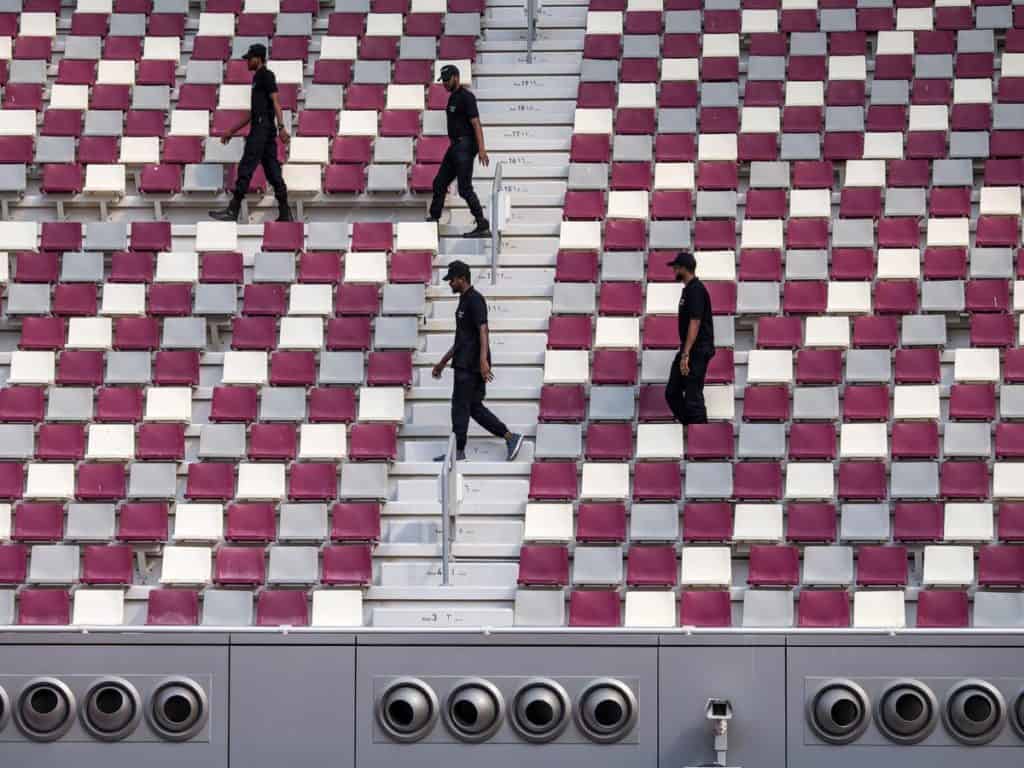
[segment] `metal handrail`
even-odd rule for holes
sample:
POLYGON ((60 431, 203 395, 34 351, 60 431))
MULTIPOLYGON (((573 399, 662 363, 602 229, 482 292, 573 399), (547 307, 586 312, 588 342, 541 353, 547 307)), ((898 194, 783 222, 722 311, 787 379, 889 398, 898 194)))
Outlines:
POLYGON ((496 283, 498 264, 498 253, 500 249, 501 232, 505 224, 505 204, 505 197, 502 190, 503 162, 496 162, 491 193, 491 217, 492 221, 491 236, 491 284, 496 283))
POLYGON ((537 0, 527 0, 527 52, 526 59, 527 63, 532 63, 533 59, 533 47, 536 31, 536 26, 537 0))
POLYGON ((455 475, 454 470, 456 447, 456 441, 453 433, 449 438, 439 476, 442 520, 442 586, 449 586, 449 573, 451 530, 451 514, 450 507, 453 501, 457 502, 457 494, 452 492, 452 480, 455 475))
POLYGON ((106 625, 0 625, 0 636, 7 634, 79 634, 83 635, 138 634, 256 634, 273 635, 334 633, 357 635, 439 634, 496 636, 505 635, 562 636, 584 635, 617 636, 787 636, 795 638, 821 636, 836 638, 853 637, 932 637, 953 636, 964 638, 1021 637, 1024 633, 1021 627, 985 628, 802 628, 798 627, 760 628, 725 627, 556 627, 504 626, 437 627, 426 629, 419 627, 275 626, 194 626, 106 625))

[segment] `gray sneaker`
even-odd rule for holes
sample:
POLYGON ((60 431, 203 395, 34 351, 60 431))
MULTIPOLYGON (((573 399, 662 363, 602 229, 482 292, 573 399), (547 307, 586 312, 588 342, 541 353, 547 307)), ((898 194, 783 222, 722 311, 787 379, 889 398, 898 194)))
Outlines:
MULTIPOLYGON (((458 451, 455 457, 456 461, 466 461, 466 456, 464 451, 458 451)), ((446 455, 439 455, 434 458, 434 461, 441 462, 445 461, 446 455)))
POLYGON ((511 461, 515 460, 524 442, 524 436, 521 434, 514 433, 506 440, 507 452, 506 460, 511 461))

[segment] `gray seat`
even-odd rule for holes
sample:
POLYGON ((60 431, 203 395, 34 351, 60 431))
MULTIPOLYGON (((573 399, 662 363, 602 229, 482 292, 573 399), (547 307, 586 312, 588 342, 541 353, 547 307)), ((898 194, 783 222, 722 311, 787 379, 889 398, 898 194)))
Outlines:
POLYGON ((739 107, 739 84, 735 82, 704 82, 700 90, 700 103, 702 107, 739 107))
POLYGON ((34 454, 34 428, 32 424, 0 424, 0 459, 24 459, 31 458, 34 454))
POLYGON ((98 61, 102 55, 102 39, 97 36, 68 36, 65 40, 65 48, 63 54, 68 60, 77 60, 98 61))
POLYGON ((850 383, 871 382, 888 382, 891 377, 891 353, 884 349, 851 349, 846 352, 846 381, 850 383))
POLYGON ((716 191, 698 190, 696 198, 696 214, 698 218, 736 218, 737 202, 737 191, 716 191))
POLYGON ((995 38, 993 32, 988 29, 967 29, 958 31, 957 36, 957 47, 956 49, 958 53, 995 53, 995 38))
POLYGON ((296 422, 304 420, 306 412, 306 393, 304 387, 262 387, 260 397, 260 413, 259 417, 261 421, 277 421, 296 422))
POLYGON ((131 465, 129 475, 128 495, 133 498, 142 499, 174 499, 177 493, 177 463, 136 462, 131 465))
POLYGON ((115 506, 111 504, 81 503, 69 503, 67 510, 67 516, 65 532, 65 539, 75 541, 109 541, 113 539, 115 534, 115 506))
POLYGON ((730 315, 715 315, 713 318, 713 324, 715 343, 717 347, 724 348, 729 348, 735 346, 735 318, 730 315))
POLYGON ((793 391, 793 418, 805 420, 835 420, 839 418, 839 398, 838 387, 796 387, 793 391))
POLYGON ((83 136, 123 136, 124 116, 122 111, 102 110, 88 110, 85 115, 83 130, 83 136))
POLYGON ((601 281, 628 281, 635 280, 644 270, 645 254, 641 252, 625 251, 609 251, 604 254, 601 260, 601 281))
POLYGON ((27 167, 23 164, 5 164, 0 167, 0 193, 8 193, 23 194, 27 188, 27 167))
POLYGON ((341 110, 343 102, 343 87, 339 85, 314 84, 304 90, 306 103, 315 106, 316 109, 333 109, 341 110))
POLYGON ((311 584, 317 582, 319 573, 318 562, 318 549, 314 547, 284 546, 272 546, 269 553, 268 582, 275 584, 311 584))
POLYGON ((783 423, 751 423, 745 422, 740 424, 738 446, 738 455, 742 458, 780 458, 786 455, 786 429, 783 423))
MULTIPOLYGON (((873 80, 869 102, 873 105, 898 105, 903 106, 909 103, 909 82, 905 80, 873 80)), ((825 12, 822 16, 824 21, 825 12)))
POLYGON ((1016 384, 1003 384, 1000 388, 999 398, 1000 416, 1003 418, 1024 418, 1024 385, 1016 384))
POLYGON ((407 178, 408 172, 405 165, 389 165, 373 164, 368 167, 367 182, 367 190, 372 193, 393 193, 404 192, 407 187, 407 178))
POLYGON ((1008 279, 1012 278, 1014 273, 1014 254, 1012 250, 1007 248, 974 248, 971 252, 969 263, 971 278, 985 278, 1008 279))
POLYGON ((953 131, 950 135, 949 155, 953 158, 976 159, 987 159, 990 154, 990 146, 989 133, 985 131, 953 131))
POLYGON ((135 14, 115 13, 110 15, 109 24, 109 35, 141 37, 145 35, 146 31, 146 14, 135 14))
POLYGON ((815 134, 793 133, 783 133, 781 137, 780 150, 780 158, 785 161, 816 160, 821 157, 821 145, 819 136, 815 134))
POLYGON ((224 67, 222 63, 217 61, 201 61, 191 58, 186 67, 185 82, 191 84, 195 84, 220 85, 223 79, 224 67))
POLYGON ((107 351, 106 356, 106 364, 105 383, 110 384, 148 384, 151 380, 151 356, 149 352, 143 351, 107 351))
POLYGON ((669 373, 676 351, 671 349, 644 349, 641 355, 641 378, 644 383, 660 383, 667 382, 669 373))
POLYGON ((226 459, 240 459, 246 455, 246 425, 241 423, 230 423, 228 424, 205 424, 201 426, 198 452, 199 458, 226 459))
POLYGON ((608 165, 603 163, 582 163, 574 162, 569 164, 568 189, 573 190, 598 190, 605 191, 608 187, 608 165))
POLYGON ((388 476, 388 465, 383 463, 371 463, 349 462, 342 468, 339 492, 339 498, 346 499, 385 499, 389 497, 388 476))
POLYGON ((0 592, 0 625, 11 625, 15 624, 15 589, 2 589, 0 592))
POLYGON ((621 583, 623 579, 623 557, 622 548, 618 546, 606 547, 578 546, 574 553, 572 579, 574 584, 581 585, 616 585, 621 583))
POLYGON ((629 386, 593 386, 590 393, 588 414, 591 421, 612 420, 621 420, 630 421, 634 418, 635 408, 635 397, 634 388, 629 386))
POLYGON ((860 133, 864 131, 864 107, 851 106, 849 107, 825 107, 825 132, 856 132, 860 133))
POLYGON ((618 82, 619 62, 615 60, 591 59, 584 59, 581 64, 580 75, 581 82, 618 82))
POLYGON ((204 142, 204 149, 203 160, 204 164, 212 164, 220 166, 226 164, 234 164, 240 161, 244 152, 244 139, 236 136, 225 145, 219 140, 208 140, 204 142))
POLYGON ((822 56, 827 55, 827 36, 821 32, 795 32, 790 35, 789 52, 790 56, 822 56))
POLYGON ((61 282, 80 282, 101 283, 104 278, 104 257, 102 253, 90 252, 72 252, 64 254, 61 260, 61 269, 60 278, 61 282))
POLYGON ((782 56, 749 56, 747 73, 749 81, 784 81, 786 77, 786 58, 782 56))
POLYGON ((794 600, 793 593, 789 590, 747 589, 744 593, 743 602, 742 627, 792 627, 794 618, 794 600))
POLYGON ((630 542, 648 541, 671 542, 678 540, 680 528, 679 521, 679 509, 676 504, 664 503, 651 503, 647 504, 633 504, 630 511, 629 526, 630 542))
POLYGON ((432 60, 436 59, 437 49, 437 44, 435 38, 431 37, 401 37, 399 45, 399 59, 424 60, 432 60))
POLYGON ((872 247, 874 243, 874 221, 870 219, 846 219, 840 218, 834 222, 833 233, 833 239, 834 247, 872 247))
POLYGON ((790 185, 791 172, 789 163, 785 161, 755 161, 750 163, 750 188, 765 188, 788 189, 790 185))
POLYGON ((1008 5, 1004 7, 1000 6, 986 7, 979 6, 976 10, 975 24, 978 29, 998 29, 1003 30, 1012 27, 1012 8, 1008 5))
POLYGON ((203 606, 202 625, 218 627, 223 626, 248 626, 252 624, 253 614, 253 594, 247 591, 208 589, 203 592, 203 606))
POLYGON ((44 584, 70 584, 79 580, 79 547, 72 545, 59 545, 35 545, 31 549, 28 577, 29 583, 44 584))
POLYGON ((657 109, 657 127, 659 133, 692 133, 696 131, 697 123, 696 109, 688 108, 665 107, 657 109))
POLYGON ((392 164, 398 163, 409 164, 413 163, 413 139, 409 137, 378 137, 374 143, 373 163, 392 164))
POLYGON ((892 188, 886 190, 884 211, 886 216, 926 216, 927 205, 926 200, 926 191, 921 188, 892 188))
POLYGON ((596 288, 594 284, 588 283, 578 283, 556 282, 553 289, 552 310, 553 314, 582 314, 591 315, 596 314, 596 288))
POLYGON ((224 170, 220 164, 208 163, 186 164, 183 179, 183 184, 182 188, 185 193, 202 194, 217 194, 224 188, 224 170))
POLYGON ((445 16, 444 25, 444 32, 445 36, 466 36, 479 37, 481 32, 481 22, 479 13, 449 13, 445 16))
POLYGON ((727 462, 687 462, 685 472, 685 494, 688 499, 710 498, 715 499, 727 499, 733 495, 733 476, 732 465, 727 462))
POLYGON ((434 136, 447 136, 446 115, 444 110, 428 110, 423 111, 422 128, 423 135, 434 136))
POLYGON ((101 251, 105 252, 122 251, 128 249, 128 228, 125 222, 90 222, 85 225, 84 250, 89 251, 101 251))
MULTIPOLYGON (((582 454, 582 424, 568 424, 538 423, 536 432, 535 457, 541 459, 572 459, 579 458, 582 454)), ((31 437, 31 426, 28 431, 31 437)))
POLYGON ((51 136, 38 136, 35 141, 35 153, 34 158, 36 163, 44 164, 49 163, 74 163, 76 154, 75 137, 51 136))
POLYGON ((516 626, 542 626, 560 627, 565 625, 565 598, 562 590, 538 589, 517 589, 514 604, 514 622, 516 626))
POLYGON ((7 316, 46 314, 50 312, 50 284, 20 283, 10 283, 7 288, 6 305, 6 312, 7 316))
POLYGON ((201 317, 169 317, 164 320, 162 338, 162 347, 169 349, 203 349, 206 344, 206 321, 201 317))
POLYGON ((93 389, 82 387, 50 387, 48 394, 46 416, 47 421, 63 421, 82 422, 91 420, 93 413, 93 389))
POLYGON ((1011 593, 983 591, 979 590, 974 594, 973 609, 973 627, 978 628, 1001 628, 1024 627, 1024 593, 1017 592, 1011 593))
POLYGON ((320 352, 319 384, 361 384, 363 380, 363 374, 364 358, 362 353, 349 351, 337 352, 320 352))
POLYGON ((40 60, 28 60, 12 59, 9 63, 9 69, 8 82, 14 84, 34 84, 45 85, 47 80, 47 72, 48 62, 40 60))
POLYGON ((418 345, 418 337, 419 323, 417 317, 395 317, 381 316, 376 319, 374 326, 374 347, 379 350, 388 349, 415 349, 418 345))
POLYGON ((700 11, 694 10, 674 10, 664 12, 665 28, 665 32, 670 34, 679 33, 699 33, 701 28, 701 15, 700 11))
POLYGON ((230 316, 236 314, 238 301, 237 286, 233 284, 201 283, 196 284, 194 289, 193 300, 194 311, 195 315, 230 316))
POLYGON ((275 35, 282 36, 311 37, 313 28, 313 16, 307 13, 279 13, 277 17, 275 35))
POLYGON ((236 59, 241 57, 253 44, 260 44, 269 47, 270 41, 267 37, 253 36, 237 36, 233 38, 232 51, 232 58, 236 59))
POLYGON ((973 186, 973 170, 972 163, 966 159, 941 159, 933 161, 932 172, 932 186, 973 186))
POLYGON ((301 504, 287 503, 281 505, 279 515, 279 524, 278 539, 284 541, 320 541, 328 539, 327 505, 322 503, 305 503, 301 504))
POLYGON ((955 280, 923 280, 921 284, 921 308, 923 312, 963 312, 965 305, 965 290, 963 281, 955 280))
POLYGON ((255 255, 252 282, 291 283, 295 281, 295 259, 294 254, 287 252, 259 252, 255 255))
POLYGON ((914 61, 914 79, 953 79, 953 56, 949 54, 917 54, 914 61))
POLYGON ((803 565, 802 584, 807 585, 841 587, 852 584, 854 575, 853 556, 853 551, 851 547, 831 545, 833 546, 808 546, 803 549, 803 565))
POLYGON ((816 250, 793 250, 787 251, 785 260, 786 280, 828 280, 828 255, 826 251, 816 250))
POLYGON ((650 162, 653 158, 653 136, 615 135, 613 139, 613 160, 617 162, 650 162))
POLYGON ((871 542, 884 542, 890 539, 890 513, 888 504, 882 503, 869 503, 865 504, 843 504, 840 513, 840 540, 848 542, 866 541, 871 542))
POLYGON ((661 249, 672 250, 689 248, 691 244, 691 226, 689 221, 677 220, 659 220, 650 222, 649 229, 649 248, 654 249, 661 249))
POLYGON ((132 90, 132 110, 149 110, 170 111, 170 87, 165 85, 136 85, 132 90))
POLYGON ((338 251, 347 250, 349 243, 349 224, 345 222, 310 222, 306 224, 307 240, 307 245, 310 250, 338 251))
POLYGON ((382 289, 381 310, 382 315, 399 315, 420 316, 424 314, 426 309, 425 286, 421 284, 385 284, 382 289))
POLYGON ((625 34, 622 38, 622 58, 649 58, 651 50, 659 50, 661 43, 660 35, 639 35, 625 34))
POLYGON ((993 106, 993 129, 999 130, 1016 129, 1024 128, 1024 105, 1018 104, 998 104, 993 106))
POLYGON ((938 315, 904 315, 901 320, 901 345, 906 346, 946 346, 946 326, 945 317, 938 315))
POLYGON ((891 497, 908 498, 929 498, 938 496, 939 489, 938 464, 934 462, 902 462, 894 461, 891 466, 890 475, 890 493, 891 497))
POLYGON ((779 284, 772 282, 753 282, 745 281, 738 283, 737 294, 737 312, 741 314, 778 314, 780 309, 779 284))
POLYGON ((947 421, 944 426, 943 443, 943 452, 945 457, 970 456, 990 456, 992 451, 991 428, 989 422, 959 422, 947 421))
POLYGON ((352 77, 353 83, 360 84, 389 84, 391 73, 390 62, 384 61, 362 60, 358 60, 353 63, 352 77))

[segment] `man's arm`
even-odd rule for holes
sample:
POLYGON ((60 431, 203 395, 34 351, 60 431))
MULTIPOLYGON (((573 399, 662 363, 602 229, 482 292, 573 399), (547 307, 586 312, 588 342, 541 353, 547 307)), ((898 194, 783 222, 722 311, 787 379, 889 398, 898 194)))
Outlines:
POLYGON ((494 377, 491 369, 489 357, 489 330, 487 324, 485 323, 480 325, 479 329, 480 345, 480 367, 481 375, 485 381, 492 381, 494 377))
POLYGON ((688 324, 686 337, 680 358, 680 371, 683 375, 687 375, 689 371, 689 358, 691 350, 696 340, 699 330, 700 322, 700 318, 691 318, 688 324))
POLYGON ((482 127, 478 117, 473 117, 470 121, 474 130, 476 142, 478 149, 478 156, 482 165, 485 167, 489 165, 489 158, 485 147, 482 127))
POLYGON ((443 356, 439 362, 432 368, 432 374, 434 378, 440 378, 444 369, 453 357, 454 353, 454 344, 443 356))
POLYGON ((278 129, 278 134, 283 142, 288 143, 290 139, 290 135, 285 124, 283 113, 280 103, 278 92, 274 91, 271 95, 273 105, 277 121, 278 129))
POLYGON ((221 139, 222 144, 227 144, 233 137, 236 134, 248 125, 251 121, 251 112, 249 112, 243 120, 236 126, 223 135, 221 139))

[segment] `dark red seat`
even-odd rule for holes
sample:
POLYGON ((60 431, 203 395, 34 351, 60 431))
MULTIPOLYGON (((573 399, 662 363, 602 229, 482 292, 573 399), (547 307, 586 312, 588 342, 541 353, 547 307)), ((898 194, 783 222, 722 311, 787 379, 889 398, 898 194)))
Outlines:
POLYGON ((18 601, 19 605, 18 616, 18 624, 23 625, 65 625, 70 624, 70 595, 67 590, 45 589, 24 589, 19 592, 18 601))
POLYGON ((661 220, 691 219, 693 215, 693 203, 692 192, 688 190, 655 190, 652 194, 650 212, 652 219, 661 220))
POLYGON ((774 462, 745 462, 733 464, 733 495, 738 499, 763 500, 776 500, 782 498, 782 469, 781 464, 774 462))
POLYGON ((324 191, 329 194, 359 194, 366 190, 366 175, 363 166, 357 165, 346 165, 333 164, 326 167, 324 179, 324 191))
POLYGON ((304 252, 299 255, 298 281, 304 283, 322 283, 337 284, 341 279, 341 256, 339 252, 329 252, 318 251, 314 252, 304 252))
POLYGON ((377 351, 369 354, 367 368, 367 384, 374 386, 409 386, 412 381, 412 351, 377 351))
POLYGON ((920 243, 920 228, 919 219, 912 217, 890 218, 884 217, 878 220, 877 239, 878 247, 891 248, 917 248, 920 243))
POLYGON ((561 545, 523 545, 520 550, 519 563, 518 583, 522 585, 549 586, 563 586, 568 583, 569 575, 569 565, 568 548, 561 545))
POLYGON ((754 219, 780 219, 786 216, 786 199, 785 190, 777 189, 750 189, 747 194, 747 217, 754 219))
POLYGON ((25 477, 25 469, 22 464, 13 462, 0 462, 0 498, 8 499, 21 497, 23 493, 25 477))
POLYGON ((232 318, 232 325, 231 348, 237 350, 271 350, 276 346, 277 336, 277 327, 276 319, 271 316, 245 316, 232 318))
POLYGON ((230 541, 254 543, 268 543, 275 538, 276 528, 274 505, 268 503, 233 503, 228 506, 227 515, 226 538, 230 541))
POLYGON ((789 445, 789 455, 792 460, 816 460, 820 461, 833 460, 836 455, 836 425, 831 422, 795 422, 790 426, 789 445))
POLYGON ((192 305, 192 286, 188 284, 154 284, 149 287, 148 300, 148 314, 156 316, 186 316, 191 313, 192 305))
POLYGON ((785 421, 789 419, 790 409, 790 394, 788 388, 783 385, 748 385, 744 392, 743 403, 743 420, 748 421, 785 421))
POLYGON ((633 437, 631 424, 625 423, 591 423, 587 430, 585 442, 585 455, 588 460, 602 460, 623 461, 628 460, 633 451, 633 437))
POLYGON ((977 279, 966 282, 965 297, 966 309, 970 312, 994 312, 1005 313, 1010 306, 1009 293, 1009 280, 977 279))
POLYGON ((928 201, 930 214, 934 217, 954 217, 969 216, 971 192, 970 188, 964 187, 937 187, 931 190, 928 201))
MULTIPOLYGON (((353 61, 345 60, 334 60, 316 59, 314 66, 313 82, 319 84, 333 84, 348 85, 352 79, 353 61)), ((202 38, 196 38, 197 43, 202 38)))
POLYGON ((166 503, 142 502, 130 502, 124 504, 120 507, 118 519, 117 539, 124 542, 151 542, 166 541, 168 537, 168 511, 166 503))
POLYGON ((204 252, 201 257, 200 281, 211 283, 241 283, 243 279, 243 259, 241 253, 233 252, 204 252))
POLYGON ((311 351, 292 351, 280 350, 270 355, 269 381, 272 386, 312 386, 316 380, 316 362, 315 353, 311 351))
POLYGON ((611 155, 611 136, 607 134, 577 134, 572 137, 570 153, 571 162, 590 163, 609 163, 611 155))
POLYGON ((942 464, 940 476, 940 492, 943 497, 950 498, 981 499, 985 498, 989 495, 990 480, 988 466, 985 461, 946 461, 942 464))
POLYGON ((713 220, 701 219, 694 224, 693 237, 694 246, 700 250, 731 250, 736 248, 736 240, 735 223, 731 220, 713 220))
POLYGON ((998 508, 998 538, 1003 541, 1014 542, 1024 541, 1024 504, 1017 502, 1002 502, 998 508))
POLYGON ((936 280, 943 280, 962 279, 966 276, 967 260, 966 248, 945 248, 933 247, 925 249, 923 274, 925 279, 936 280))
POLYGON ((732 349, 724 348, 719 348, 710 362, 707 369, 706 380, 706 384, 730 384, 735 382, 735 366, 734 353, 732 349))
POLYGON ((245 286, 243 296, 242 313, 248 315, 265 315, 280 316, 286 313, 287 297, 286 287, 278 284, 249 284, 245 286))
POLYGON ((25 350, 58 350, 64 347, 66 336, 66 327, 65 322, 62 318, 54 317, 41 317, 27 316, 22 321, 22 330, 19 348, 25 350))
POLYGON ((353 425, 350 431, 349 457, 354 460, 385 461, 395 460, 397 453, 397 426, 390 424, 358 423, 353 425))
POLYGON ((539 417, 540 421, 559 422, 578 422, 584 419, 586 404, 586 396, 582 386, 565 386, 545 385, 541 391, 539 410, 539 417))
POLYGON ((1024 584, 1024 547, 1017 545, 990 545, 978 547, 978 587, 1004 587, 1021 588, 1024 584))
POLYGON ((850 602, 848 593, 844 590, 820 590, 802 589, 798 599, 798 626, 802 628, 848 628, 850 624, 850 602))
POLYGON ((20 585, 25 581, 27 573, 28 553, 28 548, 21 544, 0 544, 0 583, 20 585))
POLYGON ((371 342, 372 327, 370 318, 366 316, 349 316, 329 319, 327 325, 326 348, 330 350, 364 350, 369 349, 371 342))
POLYGON ((842 351, 838 349, 802 349, 797 352, 795 377, 798 384, 822 385, 831 384, 838 384, 842 379, 842 351))
POLYGON ((748 584, 758 587, 767 586, 781 587, 796 586, 799 582, 799 551, 796 547, 788 546, 753 545, 750 549, 749 559, 748 584))
POLYGON ((212 462, 192 462, 188 466, 186 498, 193 499, 205 499, 226 501, 234 497, 235 485, 235 468, 233 464, 212 462))
POLYGON ((357 503, 353 502, 348 503, 338 502, 333 505, 331 515, 332 519, 331 534, 331 539, 335 541, 368 541, 373 542, 379 540, 381 531, 380 512, 380 505, 376 503, 362 502, 357 503))
POLYGON ((318 462, 316 463, 296 463, 292 465, 289 474, 288 494, 290 499, 300 501, 327 500, 336 497, 338 490, 338 474, 336 464, 318 462))
POLYGON ((993 384, 955 384, 951 386, 949 405, 949 417, 956 419, 992 421, 995 416, 995 389, 993 384))
POLYGON ((60 461, 78 461, 84 457, 85 445, 85 429, 83 425, 73 424, 46 423, 39 426, 36 443, 36 457, 43 460, 60 461))
POLYGON ((253 387, 217 386, 213 390, 210 420, 214 422, 246 422, 255 421, 257 417, 258 399, 258 392, 253 387))
POLYGON ((83 548, 83 557, 81 581, 85 584, 100 585, 110 585, 131 584, 132 580, 134 553, 130 546, 116 545, 111 546, 101 545, 88 545, 83 548))
POLYGON ((82 225, 77 222, 53 222, 43 222, 41 229, 40 250, 46 252, 63 252, 80 250, 82 246, 82 225))
POLYGON ((218 549, 215 556, 214 582, 220 585, 235 586, 255 586, 265 583, 265 557, 263 548, 226 546, 218 549))
POLYGON ((757 347, 761 349, 795 349, 801 346, 803 341, 802 323, 799 317, 786 316, 788 317, 763 317, 758 319, 756 333, 757 347))
POLYGON ((575 590, 570 594, 569 609, 569 625, 573 627, 617 627, 621 625, 621 602, 618 592, 614 590, 575 590))
POLYGON ((45 407, 45 389, 37 387, 9 386, 0 389, 0 420, 5 422, 24 423, 32 423, 42 421, 45 407))
MULTIPOLYGON (((785 283, 783 291, 783 311, 790 314, 805 314, 820 315, 825 313, 827 302, 827 283, 820 281, 791 281, 785 283)), ((806 246, 810 247, 823 247, 821 246, 806 246)))
POLYGON ((956 590, 923 589, 918 594, 916 627, 921 628, 961 628, 968 627, 969 603, 966 591, 956 590))
POLYGON ((591 382, 596 385, 631 385, 636 383, 638 372, 638 354, 636 350, 616 350, 603 349, 594 351, 592 361, 591 382))
MULTIPOLYGON (((697 151, 695 137, 690 134, 673 134, 659 133, 655 139, 655 157, 658 162, 691 162, 695 160, 697 151)), ((681 94, 678 101, 696 101, 696 83, 663 82, 661 87, 659 102, 662 107, 669 106, 672 94, 681 94)))
POLYGON ((995 455, 1000 458, 1018 458, 1024 455, 1024 424, 1015 422, 1002 422, 997 425, 995 435, 995 455))
POLYGON ((430 283, 432 270, 433 253, 429 251, 401 251, 392 254, 389 267, 389 278, 391 283, 430 283))
POLYGON ((673 587, 678 581, 678 566, 675 548, 671 545, 635 545, 630 548, 627 560, 627 585, 631 587, 673 587))
POLYGON ((889 316, 864 316, 854 318, 852 343, 855 348, 892 348, 898 345, 899 322, 897 318, 889 316))
POLYGON ((888 421, 890 409, 890 398, 888 386, 884 385, 849 385, 845 388, 842 405, 844 421, 888 421))
POLYGON ((857 567, 856 578, 858 586, 888 586, 892 587, 903 586, 907 584, 908 561, 906 548, 901 546, 859 546, 857 550, 857 567))
POLYGON ((886 495, 886 468, 883 462, 871 462, 863 461, 851 462, 841 462, 839 470, 838 493, 839 497, 843 499, 870 501, 884 499, 886 495))
POLYGON ((300 222, 268 222, 264 223, 262 246, 264 251, 292 251, 297 252, 303 249, 304 241, 304 224, 300 222))
POLYGON ((370 544, 348 544, 346 545, 333 545, 324 547, 322 557, 322 580, 324 584, 333 585, 360 586, 368 586, 372 580, 372 558, 370 544))
POLYGON ((136 441, 136 458, 143 460, 183 460, 185 453, 185 424, 151 423, 145 423, 139 426, 136 441))
POLYGON ((893 538, 897 541, 916 542, 939 541, 944 537, 944 512, 941 504, 937 502, 899 502, 894 505, 893 524, 893 538))
POLYGON ((833 164, 828 161, 805 161, 795 161, 792 166, 792 183, 794 187, 802 189, 809 189, 832 188, 835 179, 833 164))
POLYGON ((155 262, 155 254, 151 251, 133 251, 114 252, 111 257, 111 270, 109 278, 109 282, 146 283, 151 283, 153 278, 155 262))
POLYGON ((342 284, 337 290, 335 309, 337 315, 376 315, 379 310, 380 299, 378 286, 374 285, 362 285, 342 284))
POLYGON ((878 188, 844 188, 841 193, 840 202, 840 216, 846 218, 879 218, 882 213, 882 190, 878 188))
POLYGON ((683 510, 683 542, 690 543, 726 542, 731 540, 733 533, 733 506, 727 502, 687 502, 683 510))
POLYGON ((690 460, 711 459, 723 459, 732 458, 734 454, 734 434, 733 425, 729 422, 711 422, 704 424, 691 424, 686 427, 686 458, 690 460))
POLYGON ((920 422, 898 421, 893 424, 892 433, 892 444, 891 451, 893 458, 913 458, 917 459, 934 458, 938 455, 939 445, 938 426, 936 422, 920 422))
POLYGON ((795 502, 789 504, 787 509, 786 538, 791 541, 803 543, 824 542, 830 543, 836 540, 836 511, 833 504, 821 502, 795 502))
POLYGON ((306 591, 281 589, 277 590, 266 589, 260 592, 257 598, 256 613, 256 625, 261 626, 305 626, 309 623, 306 591))
POLYGON ((599 314, 604 315, 629 315, 634 316, 642 313, 643 301, 643 290, 640 283, 630 282, 609 282, 602 285, 599 296, 599 314))
POLYGON ((259 460, 275 460, 284 461, 294 459, 296 454, 297 436, 296 427, 292 424, 264 423, 253 424, 250 430, 248 454, 250 459, 259 460))
POLYGON ((96 400, 95 415, 96 420, 100 422, 139 422, 142 418, 143 391, 141 387, 104 387, 97 392, 96 400))
POLYGON ((640 387, 638 401, 638 417, 640 422, 657 422, 674 421, 674 416, 668 406, 665 396, 665 387, 658 385, 645 385, 640 387))
POLYGON ((577 470, 575 462, 535 462, 531 467, 529 495, 533 499, 575 499, 578 494, 577 470))
POLYGON ((633 497, 635 501, 649 500, 654 501, 674 501, 680 499, 682 495, 681 486, 681 474, 678 463, 674 462, 636 462, 634 469, 634 486, 633 497))
POLYGON ((875 277, 875 263, 873 250, 864 248, 843 248, 833 250, 830 271, 831 280, 849 280, 870 281, 875 277))
POLYGON ((597 220, 604 217, 606 209, 604 193, 597 190, 568 190, 565 195, 563 215, 566 220, 597 220))
POLYGON ((971 315, 970 322, 970 342, 972 347, 1011 347, 1015 342, 1017 332, 1015 319, 1013 315, 1001 313, 976 313, 971 315))
POLYGON ((358 222, 352 225, 351 247, 352 251, 391 251, 393 243, 393 225, 389 222, 358 222))
POLYGON ((153 626, 180 626, 197 625, 199 613, 198 602, 198 592, 194 590, 182 589, 170 589, 154 588, 149 591, 147 607, 147 615, 146 624, 153 626))
POLYGON ((310 390, 308 397, 308 418, 311 423, 349 423, 355 419, 355 391, 351 388, 331 387, 329 388, 315 388, 310 390))
POLYGON ((604 222, 604 246, 606 250, 612 251, 619 250, 631 251, 644 250, 646 242, 646 223, 641 220, 609 219, 604 222))
POLYGON ((76 487, 76 498, 85 501, 114 501, 119 500, 125 496, 126 488, 126 467, 122 464, 112 464, 84 463, 77 468, 76 487))
POLYGON ((553 316, 549 321, 547 343, 548 349, 590 349, 593 331, 593 322, 591 316, 553 316))
POLYGON ((576 522, 576 540, 580 542, 609 543, 620 543, 624 541, 626 536, 626 513, 624 503, 602 503, 584 502, 579 504, 576 522))
POLYGON ((18 504, 15 509, 14 524, 12 530, 12 541, 52 542, 61 540, 63 535, 64 510, 62 504, 45 502, 18 504))

